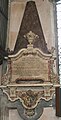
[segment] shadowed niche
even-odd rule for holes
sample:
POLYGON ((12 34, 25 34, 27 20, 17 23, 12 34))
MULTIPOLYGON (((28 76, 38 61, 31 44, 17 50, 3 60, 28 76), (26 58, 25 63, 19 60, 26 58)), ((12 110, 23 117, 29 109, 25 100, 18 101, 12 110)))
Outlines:
POLYGON ((24 13, 21 25, 20 26, 19 32, 18 35, 15 46, 14 51, 14 53, 17 53, 20 49, 28 47, 27 46, 28 42, 24 37, 25 33, 26 34, 30 31, 31 31, 38 35, 40 37, 36 39, 36 42, 35 40, 33 44, 34 46, 35 47, 36 47, 42 50, 43 52, 48 54, 49 52, 47 48, 47 47, 44 36, 41 24, 39 18, 38 13, 35 2, 34 1, 30 1, 28 2, 27 2, 24 13))
POLYGON ((30 84, 34 83, 32 84, 36 83, 34 84, 39 83, 40 83, 40 84, 45 82, 41 79, 40 80, 38 79, 39 80, 35 79, 27 79, 29 80, 25 79, 20 80, 22 79, 16 79, 16 83, 18 84, 22 84, 20 83, 24 84, 25 82, 25 84, 29 82, 30 84))

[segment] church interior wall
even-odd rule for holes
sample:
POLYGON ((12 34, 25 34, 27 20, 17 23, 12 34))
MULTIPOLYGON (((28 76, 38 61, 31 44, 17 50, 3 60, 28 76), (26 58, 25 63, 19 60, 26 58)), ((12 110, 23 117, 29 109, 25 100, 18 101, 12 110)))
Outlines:
MULTIPOLYGON (((27 1, 29 1, 29 0, 11 0, 11 2, 9 1, 9 5, 8 6, 10 7, 8 8, 8 16, 7 16, 7 9, 6 8, 7 8, 7 3, 6 3, 6 0, 0 0, 0 2, 4 1, 4 5, 3 5, 3 3, 0 3, 0 4, 2 4, 2 8, 3 8, 3 6, 5 6, 6 7, 3 11, 4 11, 4 15, 5 15, 5 17, 0 13, 1 14, 1 20, 2 22, 0 22, 1 24, 0 24, 0 28, 1 28, 1 26, 3 26, 2 24, 4 24, 5 27, 2 27, 2 29, 0 29, 0 32, 3 33, 3 34, 1 34, 1 41, 0 42, 4 49, 6 45, 6 50, 8 48, 10 49, 10 51, 13 51, 14 49, 18 34, 21 23, 23 17, 24 11, 25 10, 25 6, 26 6, 27 1), (5 32, 7 27, 7 37, 5 32), (8 18, 8 25, 7 25, 7 18, 8 18), (3 45, 3 43, 5 44, 3 45), (7 17, 5 18, 5 17, 7 17), (6 4, 6 5, 5 4, 6 4), (6 10, 6 11, 5 10, 6 10), (4 35, 3 35, 4 34, 4 35)), ((47 44, 48 49, 50 49, 51 50, 51 47, 54 47, 55 48, 55 40, 56 40, 56 37, 55 37, 55 26, 54 25, 56 24, 54 23, 54 6, 52 2, 49 1, 49 0, 34 0, 36 4, 37 7, 38 13, 39 14, 40 22, 41 22, 42 28, 43 29, 43 33, 44 33, 45 40, 47 44)), ((20 119, 20 120, 24 120, 20 116, 17 110, 17 103, 13 103, 10 100, 8 100, 7 96, 2 92, 2 89, 0 89, 0 120, 12 120, 15 119, 15 120, 19 120, 20 119)), ((49 101, 49 103, 47 104, 47 106, 45 106, 45 108, 43 108, 43 113, 42 116, 38 120, 49 120, 52 119, 52 120, 60 120, 60 118, 58 118, 55 116, 55 101, 54 100, 55 100, 55 98, 53 98, 54 99, 49 101), (48 115, 49 114, 49 115, 48 115), (51 115, 52 115, 52 116, 51 115), (51 118, 52 117, 52 118, 51 118)), ((1 69, 2 69, 2 66, 0 66, 0 76, 1 76, 1 69)), ((56 65, 56 63, 55 64, 56 65)), ((53 96, 53 97, 55 97, 53 96)), ((54 53, 55 54, 55 53, 54 53)), ((56 67, 56 66, 55 66, 56 67)), ((55 71, 56 72, 56 71, 55 71)), ((0 79, 1 79, 1 78, 0 79)), ((44 104, 44 103, 43 103, 44 104)), ((36 119, 35 119, 36 120, 36 119)))
MULTIPOLYGON (((55 47, 55 38, 54 23, 54 12, 53 14, 54 8, 53 3, 49 2, 49 0, 44 0, 46 1, 40 0, 42 1, 38 0, 38 1, 36 0, 35 1, 37 8, 39 16, 43 31, 47 46, 48 46, 48 49, 51 49, 52 46, 55 47)), ((20 27, 24 12, 27 0, 17 0, 19 1, 13 0, 10 5, 9 11, 10 13, 9 18, 10 16, 10 22, 8 26, 9 26, 8 29, 9 27, 9 31, 8 38, 9 36, 9 41, 7 41, 8 43, 8 48, 9 46, 10 50, 13 50, 16 42, 17 36, 19 31, 19 27, 20 27)))

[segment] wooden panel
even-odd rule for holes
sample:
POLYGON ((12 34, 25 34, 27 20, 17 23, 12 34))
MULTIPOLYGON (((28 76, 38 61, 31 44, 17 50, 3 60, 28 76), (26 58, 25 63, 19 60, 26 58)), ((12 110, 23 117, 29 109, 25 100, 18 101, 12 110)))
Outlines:
POLYGON ((57 87, 56 90, 56 116, 57 116, 61 117, 61 88, 57 87))

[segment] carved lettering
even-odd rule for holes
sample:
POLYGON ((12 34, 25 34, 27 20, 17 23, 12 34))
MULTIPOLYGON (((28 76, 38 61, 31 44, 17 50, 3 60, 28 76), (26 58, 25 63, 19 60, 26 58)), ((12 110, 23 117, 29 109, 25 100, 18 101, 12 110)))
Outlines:
POLYGON ((47 81, 48 79, 48 61, 43 59, 36 55, 35 56, 33 55, 29 55, 25 56, 22 56, 19 60, 13 61, 12 66, 12 74, 14 77, 13 76, 13 80, 15 76, 16 80, 18 78, 27 79, 30 78, 28 79, 37 78, 44 80, 46 79, 47 81))

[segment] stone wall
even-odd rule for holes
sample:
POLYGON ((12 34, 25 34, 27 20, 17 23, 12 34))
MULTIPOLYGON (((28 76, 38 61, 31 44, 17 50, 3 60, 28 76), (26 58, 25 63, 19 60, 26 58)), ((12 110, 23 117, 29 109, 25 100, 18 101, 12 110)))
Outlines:
MULTIPOLYGON (((45 39, 45 40, 47 44, 48 49, 51 49, 52 46, 55 46, 55 35, 54 20, 54 7, 53 3, 49 2, 49 0, 33 0, 35 1, 39 16, 43 31, 45 39)), ((11 48, 9 49, 12 50, 13 50, 15 45, 18 34, 22 19, 26 4, 27 1, 30 1, 28 0, 12 0, 9 6, 10 6, 9 9, 9 13, 10 13, 9 17, 8 32, 7 47, 11 48)))

